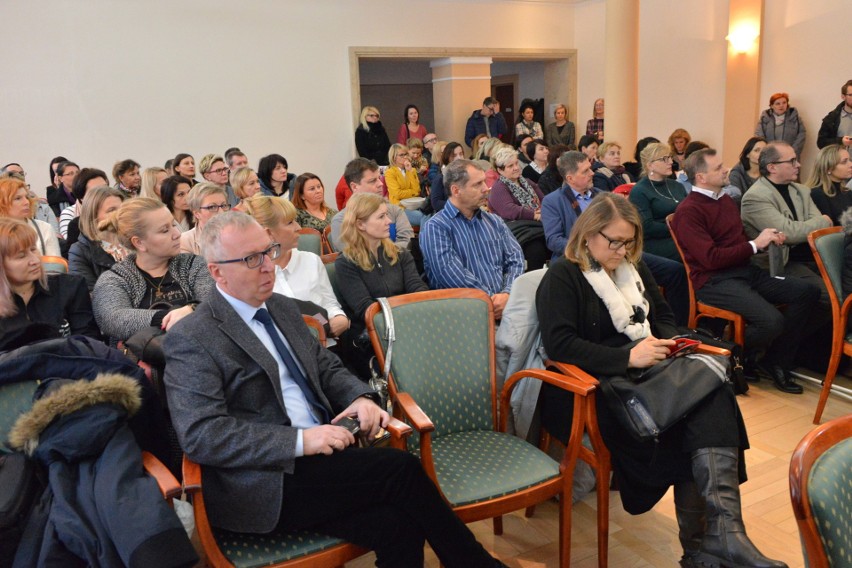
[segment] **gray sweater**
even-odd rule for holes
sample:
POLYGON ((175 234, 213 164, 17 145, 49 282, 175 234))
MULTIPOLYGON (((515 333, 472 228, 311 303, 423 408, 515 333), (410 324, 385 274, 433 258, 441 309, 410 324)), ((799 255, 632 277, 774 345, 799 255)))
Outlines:
MULTIPOLYGON (((135 262, 136 255, 134 254, 115 265, 100 276, 93 290, 92 301, 95 318, 104 336, 109 337, 111 342, 124 341, 135 333, 151 325, 153 317, 160 310, 138 309, 147 289, 147 284, 135 262)), ((202 257, 185 253, 175 256, 169 263, 168 271, 183 290, 187 298, 197 301, 206 300, 214 284, 202 257)))

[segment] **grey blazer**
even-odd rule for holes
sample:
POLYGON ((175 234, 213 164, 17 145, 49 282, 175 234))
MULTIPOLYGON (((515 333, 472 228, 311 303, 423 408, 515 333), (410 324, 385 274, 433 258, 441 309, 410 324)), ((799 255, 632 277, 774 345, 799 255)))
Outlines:
MULTIPOLYGON (((291 426, 283 400, 276 360, 215 287, 208 300, 168 331, 164 347, 167 364, 164 378, 170 412, 181 447, 190 458, 203 466, 204 497, 211 524, 231 531, 263 533, 273 530, 281 515, 284 474, 294 472, 297 429, 291 426)), ((322 402, 333 417, 360 396, 373 392, 367 385, 348 372, 336 356, 320 346, 308 330, 296 305, 291 299, 274 293, 266 305, 276 324, 286 338, 322 402)))

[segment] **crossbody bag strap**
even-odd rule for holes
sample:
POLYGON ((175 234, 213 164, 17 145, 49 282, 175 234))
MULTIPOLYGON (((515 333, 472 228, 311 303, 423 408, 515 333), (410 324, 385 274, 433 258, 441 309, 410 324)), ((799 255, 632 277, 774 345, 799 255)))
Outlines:
POLYGON ((395 339, 395 330, 391 306, 387 298, 383 297, 378 299, 383 315, 385 321, 387 348, 385 356, 385 361, 383 371, 383 379, 387 382, 390 373, 392 357, 393 346, 395 339))
POLYGON ((46 255, 45 242, 41 231, 37 223, 32 219, 30 219, 31 222, 36 231, 41 245, 42 255, 46 255))

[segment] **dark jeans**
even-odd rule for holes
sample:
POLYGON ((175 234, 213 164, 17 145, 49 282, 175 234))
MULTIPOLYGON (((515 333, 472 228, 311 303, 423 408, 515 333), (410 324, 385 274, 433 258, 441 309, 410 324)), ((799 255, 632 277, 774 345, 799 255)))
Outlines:
POLYGON ((742 315, 747 324, 745 332, 745 351, 765 351, 764 361, 769 364, 775 364, 787 370, 791 368, 800 343, 804 335, 805 325, 820 298, 820 289, 803 279, 792 277, 780 279, 770 277, 769 273, 753 265, 750 265, 714 275, 696 294, 698 299, 710 305, 730 310, 742 315), (785 304, 783 313, 774 306, 785 304))
POLYGON ((493 567, 495 562, 445 502, 415 456, 406 452, 388 448, 350 448, 329 456, 321 455, 297 458, 294 473, 284 477, 283 509, 279 525, 287 530, 309 529, 340 538, 375 551, 379 567, 407 567, 424 566, 424 542, 428 541, 443 564, 448 567, 493 567))
POLYGON ((689 316, 689 295, 686 271, 683 264, 665 257, 654 255, 646 252, 642 254, 642 259, 648 267, 658 285, 664 287, 665 298, 672 309, 678 326, 687 326, 689 316))

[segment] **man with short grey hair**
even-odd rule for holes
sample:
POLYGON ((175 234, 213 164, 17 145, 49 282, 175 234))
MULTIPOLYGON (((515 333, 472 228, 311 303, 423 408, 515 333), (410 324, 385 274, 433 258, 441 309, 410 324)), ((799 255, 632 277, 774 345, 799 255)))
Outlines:
POLYGON ((475 288, 483 290, 491 297, 497 320, 501 317, 514 280, 524 272, 524 260, 521 247, 505 223, 500 217, 482 210, 489 191, 485 181, 485 171, 474 161, 459 159, 446 166, 443 176, 444 186, 448 193, 448 200, 443 209, 426 222, 421 229, 420 240, 427 280, 432 288, 475 288))
POLYGON ((209 219, 201 236, 201 246, 216 287, 198 309, 171 328, 165 342, 166 365, 165 382, 169 406, 180 445, 189 458, 203 466, 205 503, 211 525, 234 532, 268 533, 277 528, 287 531, 318 531, 376 551, 378 566, 423 566, 424 542, 428 541, 444 565, 457 568, 503 566, 490 556, 450 508, 413 454, 392 448, 354 447, 356 437, 343 425, 345 417, 371 440, 390 421, 387 413, 377 405, 374 391, 350 373, 335 355, 322 347, 307 328, 294 300, 274 293, 275 260, 281 248, 255 220, 241 212, 226 212, 209 219))

